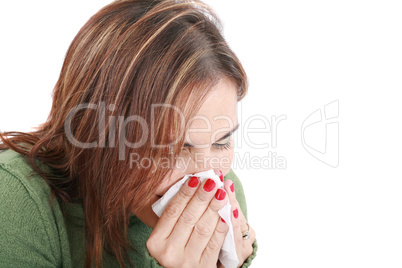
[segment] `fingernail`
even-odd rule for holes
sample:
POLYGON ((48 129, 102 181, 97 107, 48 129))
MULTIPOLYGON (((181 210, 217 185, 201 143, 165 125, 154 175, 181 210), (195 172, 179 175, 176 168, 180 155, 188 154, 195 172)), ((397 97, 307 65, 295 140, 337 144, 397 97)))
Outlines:
POLYGON ((224 190, 220 189, 218 189, 215 195, 215 198, 218 200, 223 200, 225 198, 226 194, 226 192, 224 190))
POLYGON ((204 185, 203 188, 206 192, 210 192, 211 191, 215 188, 216 184, 214 180, 210 179, 208 179, 204 185))
POLYGON ((231 184, 230 189, 232 192, 233 193, 235 189, 234 188, 234 183, 232 183, 232 186, 231 184))
POLYGON ((197 177, 196 176, 192 176, 189 181, 188 183, 189 187, 194 188, 197 186, 199 181, 197 177))
POLYGON ((236 218, 237 220, 238 216, 238 209, 236 208, 233 212, 234 218, 236 218))
POLYGON ((224 181, 224 177, 222 172, 223 171, 219 170, 220 174, 219 176, 221 181, 223 182, 224 181))
POLYGON ((223 223, 227 223, 226 222, 222 217, 221 220, 223 223))

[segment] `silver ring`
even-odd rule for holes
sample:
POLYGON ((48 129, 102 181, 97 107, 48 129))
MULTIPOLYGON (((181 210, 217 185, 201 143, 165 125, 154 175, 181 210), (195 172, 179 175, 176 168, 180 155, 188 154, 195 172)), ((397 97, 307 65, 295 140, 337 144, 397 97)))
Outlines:
POLYGON ((249 236, 250 228, 250 227, 248 223, 246 223, 248 227, 248 230, 246 232, 242 233, 242 236, 244 240, 245 240, 249 239, 250 235, 249 236))

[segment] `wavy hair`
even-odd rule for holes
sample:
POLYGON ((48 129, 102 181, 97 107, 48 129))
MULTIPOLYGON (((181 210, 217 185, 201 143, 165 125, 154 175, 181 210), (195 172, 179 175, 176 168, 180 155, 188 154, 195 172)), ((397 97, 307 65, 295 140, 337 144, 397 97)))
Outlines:
POLYGON ((35 172, 47 182, 51 190, 51 203, 55 197, 61 202, 80 202, 83 206, 85 217, 85 229, 86 249, 85 267, 101 267, 103 250, 107 250, 115 256, 121 266, 125 267, 124 258, 131 264, 126 251, 132 247, 127 238, 128 218, 142 208, 162 179, 169 175, 171 168, 130 168, 129 157, 134 152, 142 158, 157 159, 163 157, 174 159, 180 152, 184 142, 182 119, 171 107, 177 107, 187 120, 196 114, 205 98, 220 79, 227 78, 235 84, 239 101, 247 93, 247 77, 241 64, 222 36, 219 18, 207 5, 200 1, 165 1, 128 0, 113 2, 100 10, 81 28, 68 49, 59 78, 52 92, 53 102, 47 121, 31 132, 4 132, 0 134, 1 141, 0 150, 11 149, 25 156, 35 172), (173 154, 169 154, 168 144, 172 143, 175 137, 182 137, 173 145, 173 154), (45 170, 40 167, 42 163, 51 169, 45 170), (156 104, 160 104, 159 109, 150 109, 156 104))

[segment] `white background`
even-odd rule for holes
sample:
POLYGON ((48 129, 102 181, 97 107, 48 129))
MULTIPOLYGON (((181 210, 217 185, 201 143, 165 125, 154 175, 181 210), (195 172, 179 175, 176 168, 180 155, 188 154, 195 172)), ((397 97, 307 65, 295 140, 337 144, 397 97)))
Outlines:
MULTIPOLYGON (((248 166, 234 169, 242 181, 247 197, 249 221, 256 231, 259 244, 258 256, 251 267, 318 267, 402 267, 402 185, 401 181, 402 117, 401 95, 402 85, 402 9, 399 1, 260 1, 208 0, 223 20, 225 37, 244 65, 250 79, 249 94, 241 104, 242 125, 249 118, 258 115, 271 120, 272 116, 287 116, 277 127, 276 148, 271 145, 271 133, 253 133, 249 137, 255 144, 270 143, 268 148, 256 149, 254 145, 243 142, 236 150, 238 157, 247 154, 261 158, 273 152, 286 160, 286 168, 248 166), (303 146, 301 139, 302 122, 313 112, 338 99, 340 116, 336 120, 339 125, 339 166, 332 167, 311 156, 303 146)), ((109 1, 90 0, 48 1, 24 1, 2 2, 0 57, 0 131, 11 130, 27 131, 45 121, 51 106, 51 92, 59 74, 64 56, 72 39, 88 18, 109 1)), ((325 145, 325 125, 318 125, 310 131, 310 145, 315 148, 325 145)), ((264 127, 263 121, 256 119, 254 127, 264 127)), ((241 129, 238 134, 242 142, 247 133, 241 129)))

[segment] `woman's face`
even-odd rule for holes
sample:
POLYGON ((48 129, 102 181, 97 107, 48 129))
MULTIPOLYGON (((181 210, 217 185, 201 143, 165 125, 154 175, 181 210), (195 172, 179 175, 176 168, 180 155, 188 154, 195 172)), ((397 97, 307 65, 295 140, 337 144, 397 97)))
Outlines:
POLYGON ((167 190, 186 175, 203 171, 214 169, 217 175, 220 169, 225 176, 229 170, 233 160, 234 148, 232 133, 238 128, 237 113, 237 91, 235 85, 226 79, 222 79, 214 88, 212 92, 206 99, 196 116, 191 119, 189 128, 186 134, 184 146, 176 164, 170 177, 164 179, 156 190, 149 203, 137 216, 146 224, 152 227, 156 224, 158 218, 151 209, 151 205, 167 192, 167 190))

